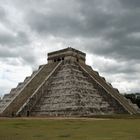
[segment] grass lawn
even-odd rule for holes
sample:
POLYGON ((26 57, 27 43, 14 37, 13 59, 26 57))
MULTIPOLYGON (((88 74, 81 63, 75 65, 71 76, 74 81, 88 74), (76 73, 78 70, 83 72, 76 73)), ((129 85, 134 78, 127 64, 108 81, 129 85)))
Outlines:
POLYGON ((61 119, 10 119, 0 119, 0 140, 140 140, 140 119, 103 119, 73 119, 65 119, 67 120, 61 119))

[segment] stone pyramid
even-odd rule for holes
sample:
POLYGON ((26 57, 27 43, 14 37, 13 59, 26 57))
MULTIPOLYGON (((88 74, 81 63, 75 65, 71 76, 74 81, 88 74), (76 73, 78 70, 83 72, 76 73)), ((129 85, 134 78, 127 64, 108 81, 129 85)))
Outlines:
POLYGON ((48 64, 40 66, 38 70, 33 72, 31 76, 26 78, 23 83, 19 83, 17 87, 11 90, 10 94, 5 95, 1 101, 0 99, 0 112, 1 116, 54 116, 69 116, 67 117, 76 116, 88 116, 88 117, 96 115, 126 114, 137 114, 139 110, 137 106, 133 104, 120 94, 118 90, 112 87, 112 85, 106 82, 105 78, 102 77, 95 71, 89 66, 85 64, 85 60, 86 54, 82 52, 72 48, 68 48, 54 52, 48 54, 48 64))

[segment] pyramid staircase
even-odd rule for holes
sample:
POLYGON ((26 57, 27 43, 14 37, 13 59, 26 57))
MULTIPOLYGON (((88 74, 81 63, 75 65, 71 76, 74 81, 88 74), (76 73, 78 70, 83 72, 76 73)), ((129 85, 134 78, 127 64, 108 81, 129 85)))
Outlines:
POLYGON ((5 95, 3 99, 0 102, 0 112, 1 116, 85 116, 118 114, 135 114, 139 113, 139 108, 133 104, 120 94, 118 90, 113 88, 110 84, 106 82, 105 78, 102 77, 95 71, 89 66, 85 64, 85 54, 77 50, 70 48, 54 52, 48 54, 48 64, 43 65, 29 77, 26 78, 23 83, 19 83, 17 87, 11 90, 10 94, 5 95))
POLYGON ((60 65, 59 71, 55 72, 57 73, 51 77, 48 85, 47 88, 44 88, 44 93, 36 105, 32 108, 31 113, 32 116, 84 116, 101 115, 105 114, 124 113, 128 113, 127 112, 115 99, 110 97, 107 93, 104 98, 102 95, 98 92, 100 92, 93 83, 92 79, 85 73, 77 63, 71 62, 66 62, 60 65), (108 98, 110 98, 110 101, 108 101, 108 98))

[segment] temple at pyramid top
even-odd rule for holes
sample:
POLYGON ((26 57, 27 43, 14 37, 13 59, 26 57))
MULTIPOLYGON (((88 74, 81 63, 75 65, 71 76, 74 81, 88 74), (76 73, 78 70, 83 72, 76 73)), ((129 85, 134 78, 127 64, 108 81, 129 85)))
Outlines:
POLYGON ((62 50, 61 50, 49 53, 48 54, 48 63, 59 62, 60 61, 67 60, 71 60, 83 63, 85 63, 86 58, 86 54, 78 50, 74 49, 70 47, 67 48, 62 50))
POLYGON ((65 49, 49 53, 48 54, 48 63, 43 65, 39 66, 38 70, 34 71, 30 77, 26 77, 24 81, 18 84, 16 88, 11 89, 10 93, 5 95, 1 101, 0 99, 0 116, 47 116, 56 117, 54 116, 66 117, 64 116, 73 117, 80 117, 82 116, 91 117, 95 115, 103 115, 126 114, 135 114, 139 113, 139 108, 134 104, 133 104, 122 95, 119 92, 119 91, 106 81, 104 77, 100 76, 98 72, 92 69, 93 68, 85 63, 86 54, 78 50, 71 48, 67 48, 65 49))

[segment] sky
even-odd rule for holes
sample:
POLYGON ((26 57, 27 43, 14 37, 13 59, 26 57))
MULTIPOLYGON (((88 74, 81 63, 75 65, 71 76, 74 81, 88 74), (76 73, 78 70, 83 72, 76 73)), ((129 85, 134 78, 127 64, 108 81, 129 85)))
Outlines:
POLYGON ((47 63, 47 53, 69 47, 73 47, 86 53, 86 63, 99 72, 101 76, 104 76, 108 82, 109 82, 122 93, 140 92, 140 0, 0 0, 0 97, 10 92, 10 89, 16 87, 18 83, 23 81, 25 77, 31 75, 32 71, 38 69, 39 65, 47 63))

